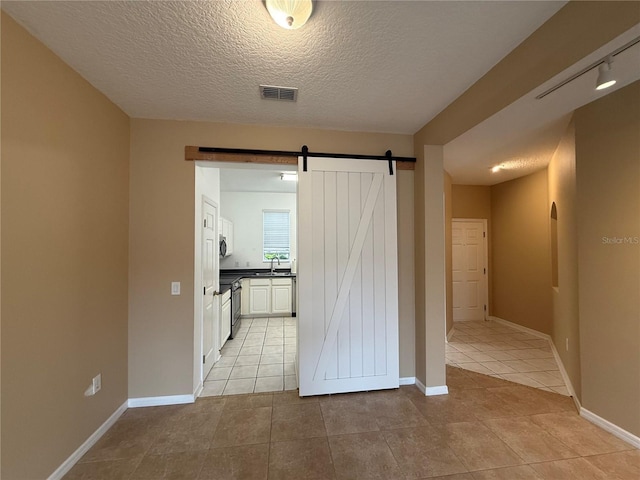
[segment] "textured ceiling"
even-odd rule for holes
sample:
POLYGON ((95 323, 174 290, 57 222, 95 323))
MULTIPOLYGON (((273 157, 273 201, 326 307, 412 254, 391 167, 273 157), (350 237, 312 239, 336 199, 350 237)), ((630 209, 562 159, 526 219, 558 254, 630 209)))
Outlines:
POLYGON ((413 134, 463 92, 566 3, 541 1, 448 1, 317 1, 310 21, 300 30, 284 30, 272 22, 261 0, 185 2, 99 1, 1 2, 5 10, 132 117, 200 120, 413 134), (299 87, 297 103, 261 100, 258 91, 259 84, 299 87))
MULTIPOLYGON (((45 1, 2 2, 1 7, 132 117, 311 127, 329 129, 413 134, 458 97, 567 2, 557 1, 317 1, 310 21, 300 30, 283 30, 271 20, 261 0, 222 0, 218 1, 45 1), (260 99, 259 84, 299 87, 297 103, 260 99)), ((547 165, 574 109, 616 89, 594 93, 595 70, 540 101, 533 99, 537 93, 606 54, 638 32, 631 32, 589 56, 445 146, 445 167, 456 183, 490 185, 531 173, 547 165), (492 175, 489 167, 500 163, 511 167, 492 175)), ((229 188, 256 189, 261 180, 270 189, 295 188, 280 181, 278 173, 261 173, 272 177, 271 182, 245 174, 222 176, 229 188)), ((615 70, 630 72, 615 88, 640 78, 640 46, 615 60, 615 70)))

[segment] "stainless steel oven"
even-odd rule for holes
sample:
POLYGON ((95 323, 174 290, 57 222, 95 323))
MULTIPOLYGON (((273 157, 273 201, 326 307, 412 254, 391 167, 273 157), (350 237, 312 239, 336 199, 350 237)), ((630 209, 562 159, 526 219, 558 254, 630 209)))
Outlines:
POLYGON ((237 332, 240 327, 241 321, 241 292, 242 288, 240 280, 235 280, 231 285, 231 333, 230 338, 234 338, 237 332))

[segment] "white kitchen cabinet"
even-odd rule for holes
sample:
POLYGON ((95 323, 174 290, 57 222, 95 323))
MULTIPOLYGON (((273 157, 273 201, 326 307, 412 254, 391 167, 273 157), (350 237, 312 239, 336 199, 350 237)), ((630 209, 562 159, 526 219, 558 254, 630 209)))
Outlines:
POLYGON ((233 252, 233 248, 234 240, 233 242, 234 234, 233 235, 234 229, 233 222, 223 217, 219 217, 219 234, 225 237, 227 246, 226 255, 231 255, 233 252))
POLYGON ((220 350, 224 345, 224 344, 229 337, 231 333, 231 291, 228 290, 221 296, 220 328, 220 350))
POLYGON ((249 286, 249 315, 262 315, 271 313, 271 279, 251 279, 249 286))
POLYGON ((253 315, 282 315, 291 314, 292 310, 292 282, 291 278, 252 278, 252 279, 242 279, 241 313, 248 316, 253 315))
POLYGON ((271 313, 276 314, 291 314, 292 308, 292 282, 290 278, 273 278, 271 281, 271 313))

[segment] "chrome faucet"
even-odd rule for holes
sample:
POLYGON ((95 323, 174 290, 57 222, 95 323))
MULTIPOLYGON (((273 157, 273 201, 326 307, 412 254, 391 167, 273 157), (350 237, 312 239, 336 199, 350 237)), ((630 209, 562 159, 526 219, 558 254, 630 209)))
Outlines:
POLYGON ((273 266, 274 259, 277 260, 278 266, 280 266, 280 259, 277 257, 272 257, 270 261, 271 263, 271 265, 270 270, 272 275, 274 272, 274 264, 273 266))

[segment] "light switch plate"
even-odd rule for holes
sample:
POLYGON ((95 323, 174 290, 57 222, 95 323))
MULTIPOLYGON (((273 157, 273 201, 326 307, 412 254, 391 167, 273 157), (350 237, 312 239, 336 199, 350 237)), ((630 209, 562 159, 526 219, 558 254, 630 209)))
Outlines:
POLYGON ((171 285, 171 295, 180 295, 181 283, 179 282, 172 282, 171 285))

